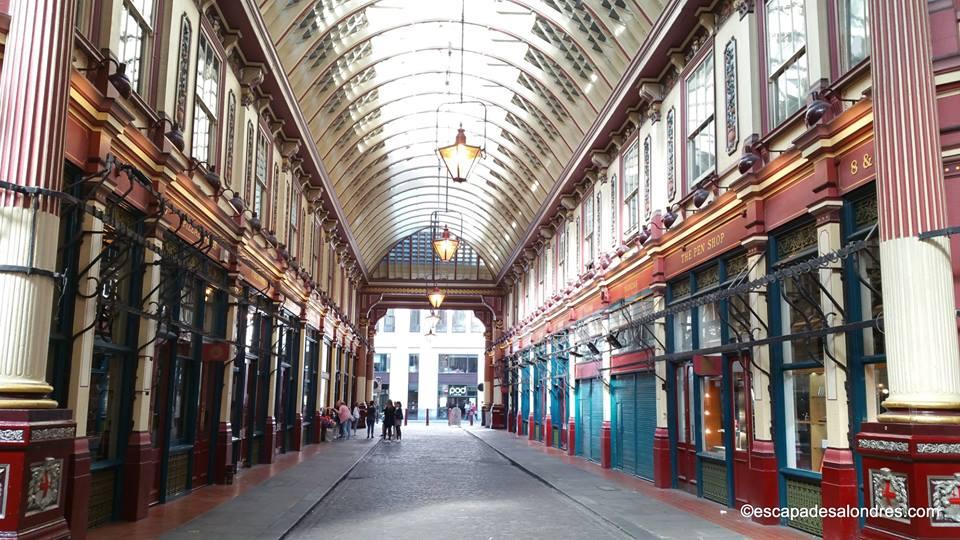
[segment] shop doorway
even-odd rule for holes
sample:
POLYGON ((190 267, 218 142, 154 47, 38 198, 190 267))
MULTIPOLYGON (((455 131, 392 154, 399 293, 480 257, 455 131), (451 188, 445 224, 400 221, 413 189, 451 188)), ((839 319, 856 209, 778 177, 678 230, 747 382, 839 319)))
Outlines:
POLYGON ((696 493, 697 480, 696 467, 697 461, 696 450, 694 397, 696 390, 696 383, 693 372, 693 360, 685 360, 674 365, 674 373, 675 399, 673 404, 677 419, 675 432, 676 442, 676 476, 675 480, 679 488, 696 493))

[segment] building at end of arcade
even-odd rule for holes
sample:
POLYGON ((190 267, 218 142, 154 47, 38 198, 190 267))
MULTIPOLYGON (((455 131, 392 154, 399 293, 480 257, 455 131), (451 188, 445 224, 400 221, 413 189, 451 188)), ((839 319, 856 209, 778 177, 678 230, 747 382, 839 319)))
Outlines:
POLYGON ((894 512, 893 517, 841 518, 752 516, 759 523, 788 526, 828 538, 952 538, 960 534, 960 433, 960 378, 956 316, 958 244, 947 227, 958 222, 957 64, 960 43, 953 4, 944 2, 793 2, 770 0, 668 8, 669 22, 629 69, 630 86, 618 95, 554 206, 531 231, 506 279, 505 327, 490 347, 493 425, 652 482, 659 488, 685 490, 729 508, 870 508, 894 512), (906 508, 943 509, 937 517, 909 518, 906 508))

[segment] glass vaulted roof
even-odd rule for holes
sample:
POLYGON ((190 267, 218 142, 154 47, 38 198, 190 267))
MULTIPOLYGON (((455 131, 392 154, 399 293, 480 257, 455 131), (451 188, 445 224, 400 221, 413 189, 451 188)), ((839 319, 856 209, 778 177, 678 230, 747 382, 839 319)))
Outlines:
POLYGON ((431 213, 443 204, 463 214, 463 236, 495 274, 503 265, 529 225, 662 9, 663 0, 260 0, 261 11, 360 251, 357 256, 368 271, 374 269, 401 240, 430 225, 431 213), (448 186, 434 149, 451 143, 460 124, 465 128, 469 144, 483 144, 487 152, 465 184, 448 186), (461 51, 463 68, 461 105, 461 51))

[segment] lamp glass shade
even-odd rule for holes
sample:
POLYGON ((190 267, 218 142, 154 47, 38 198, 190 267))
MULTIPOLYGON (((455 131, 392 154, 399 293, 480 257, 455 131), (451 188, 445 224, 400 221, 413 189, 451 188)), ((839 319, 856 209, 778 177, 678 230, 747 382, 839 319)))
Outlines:
POLYGON ((467 144, 464 130, 462 127, 458 129, 454 144, 439 148, 438 152, 454 182, 465 182, 476 160, 479 156, 481 152, 481 147, 467 144))
POLYGON ((434 287, 432 291, 427 295, 430 303, 434 309, 439 309, 445 299, 445 295, 438 287, 434 287))
POLYGON ((455 237, 452 236, 445 225, 443 231, 440 236, 432 241, 434 251, 442 261, 447 262, 454 257, 458 249, 460 241, 455 237))

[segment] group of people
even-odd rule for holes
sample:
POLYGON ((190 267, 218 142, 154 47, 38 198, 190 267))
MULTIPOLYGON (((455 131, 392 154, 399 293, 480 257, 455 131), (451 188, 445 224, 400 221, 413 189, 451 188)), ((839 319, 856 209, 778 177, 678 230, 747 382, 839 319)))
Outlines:
POLYGON ((381 438, 388 440, 401 440, 401 427, 403 423, 404 415, 401 402, 387 402, 381 414, 377 408, 375 402, 371 400, 369 404, 355 403, 352 411, 343 400, 336 404, 336 418, 339 430, 338 439, 349 439, 356 430, 359 420, 363 417, 366 427, 368 440, 375 437, 375 424, 382 419, 382 431, 381 438))
POLYGON ((404 418, 403 408, 401 402, 393 402, 387 401, 382 412, 381 418, 373 401, 371 401, 368 407, 367 424, 367 438, 374 438, 374 425, 377 420, 382 420, 382 431, 381 438, 388 440, 401 440, 401 428, 404 418))

